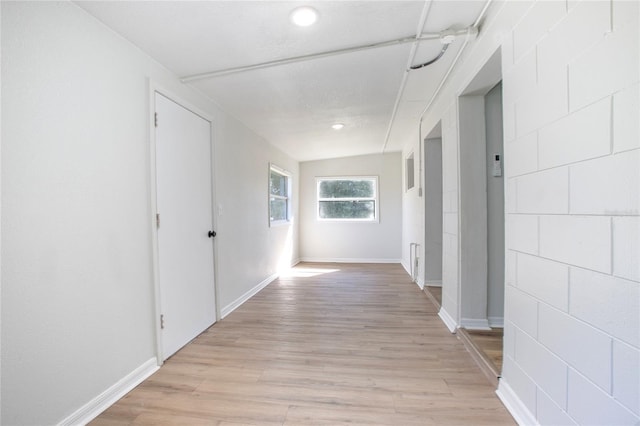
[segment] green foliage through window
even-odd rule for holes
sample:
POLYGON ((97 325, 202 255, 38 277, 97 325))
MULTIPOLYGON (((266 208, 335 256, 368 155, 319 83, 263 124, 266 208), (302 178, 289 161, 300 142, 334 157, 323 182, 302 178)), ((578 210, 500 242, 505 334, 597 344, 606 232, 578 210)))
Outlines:
POLYGON ((372 180, 321 180, 319 187, 319 198, 370 198, 375 197, 375 182, 372 180))
POLYGON ((376 204, 377 202, 377 178, 373 177, 359 177, 357 178, 319 178, 317 185, 318 207, 318 218, 321 220, 340 220, 373 221, 377 220, 376 204))
POLYGON ((270 195, 288 196, 287 185, 287 176, 281 174, 271 169, 270 176, 270 195))
POLYGON ((290 177, 286 174, 280 172, 272 167, 270 170, 269 185, 269 191, 270 195, 269 200, 269 208, 270 222, 285 222, 289 220, 289 204, 290 200, 289 195, 289 181, 290 177))

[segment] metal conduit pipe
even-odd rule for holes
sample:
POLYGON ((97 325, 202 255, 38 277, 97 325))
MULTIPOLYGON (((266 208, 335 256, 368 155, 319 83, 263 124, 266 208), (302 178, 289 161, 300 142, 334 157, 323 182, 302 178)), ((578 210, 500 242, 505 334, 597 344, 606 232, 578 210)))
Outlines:
MULTIPOLYGON (((470 39, 477 37, 478 30, 476 26, 472 26, 461 30, 446 30, 440 33, 439 40, 444 46, 440 53, 435 58, 420 65, 412 66, 413 59, 410 54, 410 60, 402 80, 394 106, 391 119, 388 126, 382 150, 382 154, 386 149, 392 128, 396 117, 400 102, 402 96, 406 85, 407 77, 409 71, 421 68, 432 64, 441 58, 448 47, 458 36, 465 35, 465 42, 459 52, 460 53, 464 48, 470 39)), ((413 55, 415 57, 415 51, 413 55)))
MULTIPOLYGON (((301 62, 328 57, 367 50, 410 43, 414 43, 412 50, 412 56, 415 56, 416 44, 421 41, 432 40, 440 40, 451 32, 431 33, 421 33, 421 27, 417 35, 362 45, 327 51, 322 52, 279 59, 259 63, 228 68, 181 77, 180 82, 185 83, 232 74, 301 62)), ((465 35, 467 30, 465 29, 453 32, 454 35, 465 35)))
POLYGON ((414 39, 414 43, 412 46, 407 63, 394 104, 391 117, 387 129, 384 142, 382 149, 382 154, 385 151, 396 115, 398 111, 399 105, 405 89, 409 71, 410 71, 410 67, 415 57, 419 40, 418 34, 422 33, 423 30, 432 5, 432 0, 426 0, 418 25, 416 32, 416 36, 414 39))
MULTIPOLYGON (((422 175, 423 171, 422 146, 423 142, 422 137, 422 124, 426 113, 436 99, 445 83, 466 47, 472 37, 468 35, 465 39, 463 44, 447 71, 441 80, 437 88, 427 104, 421 113, 419 123, 419 127, 418 131, 420 152, 419 165, 419 172, 418 183, 419 187, 418 192, 419 196, 422 196, 423 189, 422 188, 422 175)), ((474 29, 473 38, 477 37, 478 31, 478 27, 484 16, 492 0, 486 0, 486 2, 478 17, 472 26, 467 29, 474 29)))

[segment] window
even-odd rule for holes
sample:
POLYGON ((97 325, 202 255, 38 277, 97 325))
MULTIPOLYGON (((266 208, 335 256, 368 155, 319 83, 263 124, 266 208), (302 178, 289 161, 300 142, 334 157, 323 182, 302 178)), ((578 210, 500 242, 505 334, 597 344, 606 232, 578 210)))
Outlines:
POLYGON ((270 165, 269 172, 269 209, 270 225, 289 223, 290 219, 290 196, 291 190, 290 173, 274 165, 270 165))
POLYGON ((408 191, 414 187, 414 180, 415 176, 414 167, 414 155, 412 152, 406 159, 405 163, 406 179, 406 190, 408 191))
POLYGON ((338 220, 343 221, 378 221, 378 205, 377 192, 378 181, 377 177, 331 177, 331 178, 317 178, 317 198, 318 202, 317 211, 318 219, 322 221, 338 220))

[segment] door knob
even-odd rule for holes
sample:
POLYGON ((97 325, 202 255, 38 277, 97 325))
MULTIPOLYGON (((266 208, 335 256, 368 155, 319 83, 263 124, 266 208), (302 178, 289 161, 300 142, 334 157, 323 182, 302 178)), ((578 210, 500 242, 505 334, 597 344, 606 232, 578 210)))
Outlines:
POLYGON ((210 231, 212 230, 208 231, 208 237, 211 238, 215 237, 218 234, 214 231, 210 231))

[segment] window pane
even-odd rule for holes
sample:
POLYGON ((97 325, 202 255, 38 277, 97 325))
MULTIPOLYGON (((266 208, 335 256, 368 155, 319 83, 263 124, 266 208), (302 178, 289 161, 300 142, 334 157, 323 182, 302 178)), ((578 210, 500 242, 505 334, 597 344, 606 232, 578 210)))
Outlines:
POLYGON ((322 180, 319 185, 319 198, 371 198, 375 197, 375 184, 373 180, 322 180))
POLYGON ((271 170, 270 177, 270 194, 283 196, 287 196, 287 177, 271 170))
POLYGON ((287 200, 284 199, 270 198, 270 215, 271 221, 287 220, 287 200))
POLYGON ((319 201, 319 217, 323 219, 375 219, 375 201, 319 201))

